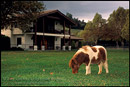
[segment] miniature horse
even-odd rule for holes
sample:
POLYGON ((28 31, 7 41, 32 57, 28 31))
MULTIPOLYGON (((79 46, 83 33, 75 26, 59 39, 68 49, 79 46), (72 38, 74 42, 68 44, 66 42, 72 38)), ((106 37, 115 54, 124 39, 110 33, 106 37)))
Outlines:
POLYGON ((102 67, 103 65, 106 70, 106 73, 109 73, 108 68, 107 57, 107 53, 106 49, 102 46, 92 46, 94 47, 86 46, 82 46, 82 48, 81 48, 77 51, 69 62, 69 67, 73 68, 72 69, 72 72, 73 74, 78 73, 78 68, 79 70, 80 65, 84 63, 86 66, 86 75, 91 73, 90 63, 91 64, 98 64, 99 69, 98 74, 101 74, 102 72, 102 67))

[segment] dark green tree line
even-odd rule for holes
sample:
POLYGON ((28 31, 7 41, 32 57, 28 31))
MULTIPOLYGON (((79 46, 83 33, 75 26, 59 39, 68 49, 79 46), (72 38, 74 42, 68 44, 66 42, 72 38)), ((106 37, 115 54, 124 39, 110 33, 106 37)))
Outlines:
POLYGON ((86 24, 86 21, 85 23, 83 19, 82 21, 77 18, 73 18, 73 15, 72 14, 67 12, 66 15, 68 17, 73 20, 76 24, 77 25, 72 26, 72 29, 79 29, 83 30, 86 24))

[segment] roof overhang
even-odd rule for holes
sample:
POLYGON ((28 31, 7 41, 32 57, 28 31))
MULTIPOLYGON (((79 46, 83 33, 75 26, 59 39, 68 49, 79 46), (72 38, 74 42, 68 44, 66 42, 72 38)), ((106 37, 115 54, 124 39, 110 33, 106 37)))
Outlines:
MULTIPOLYGON (((38 32, 35 34, 39 35, 44 36, 42 35, 47 36, 52 36, 59 37, 63 38, 64 36, 64 34, 60 34, 48 33, 42 33, 38 32)), ((70 35, 65 35, 65 37, 70 37, 70 35)))
MULTIPOLYGON (((76 36, 74 36, 72 34, 71 39, 74 40, 82 40, 84 39, 76 36)), ((67 39, 69 39, 69 37, 64 38, 67 39)))

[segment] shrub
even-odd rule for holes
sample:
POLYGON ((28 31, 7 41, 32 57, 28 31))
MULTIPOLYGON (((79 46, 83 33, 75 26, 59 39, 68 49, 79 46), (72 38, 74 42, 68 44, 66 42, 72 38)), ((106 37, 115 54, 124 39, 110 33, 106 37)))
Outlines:
POLYGON ((75 49, 75 41, 72 41, 72 49, 75 49))
POLYGON ((8 36, 2 35, 1 36, 1 50, 9 50, 10 48, 10 38, 8 36))
POLYGON ((25 50, 19 47, 13 47, 9 50, 14 51, 22 51, 25 50))

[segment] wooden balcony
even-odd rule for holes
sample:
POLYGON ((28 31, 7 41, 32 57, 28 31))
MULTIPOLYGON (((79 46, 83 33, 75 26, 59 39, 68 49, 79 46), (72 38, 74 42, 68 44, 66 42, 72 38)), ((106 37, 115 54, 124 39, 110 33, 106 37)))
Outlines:
MULTIPOLYGON (((64 34, 64 31, 62 29, 61 31, 55 30, 47 30, 49 31, 45 31, 44 33, 48 33, 60 34, 64 34)), ((34 33, 35 32, 33 28, 31 28, 31 29, 26 31, 26 33, 34 33)), ((69 35, 67 34, 69 34, 69 30, 65 30, 65 34, 69 35)), ((43 33, 44 32, 39 31, 36 32, 40 32, 43 33)))

